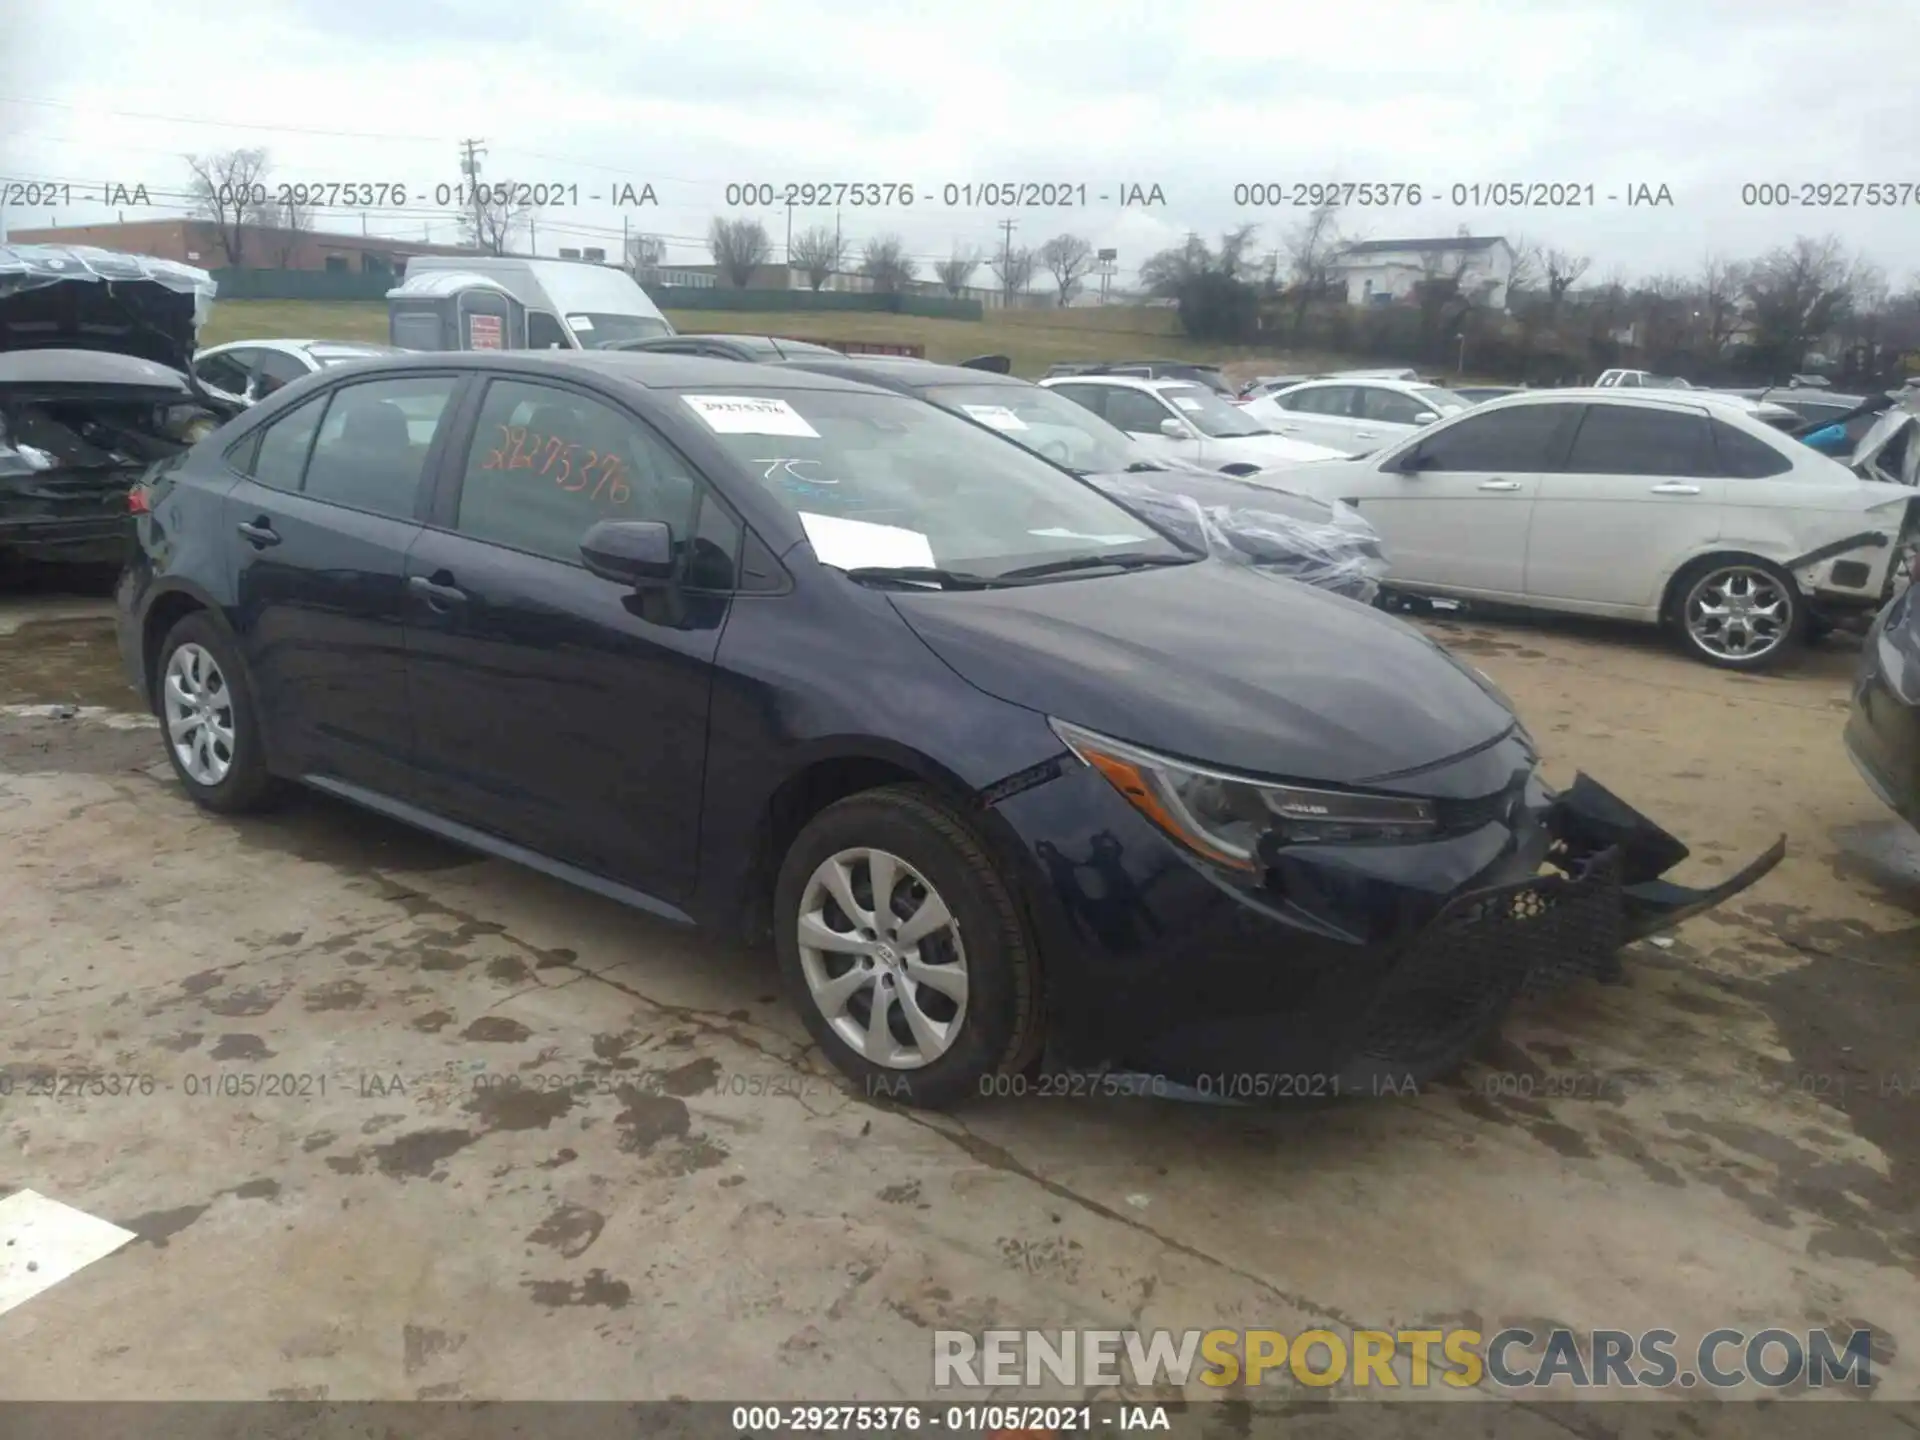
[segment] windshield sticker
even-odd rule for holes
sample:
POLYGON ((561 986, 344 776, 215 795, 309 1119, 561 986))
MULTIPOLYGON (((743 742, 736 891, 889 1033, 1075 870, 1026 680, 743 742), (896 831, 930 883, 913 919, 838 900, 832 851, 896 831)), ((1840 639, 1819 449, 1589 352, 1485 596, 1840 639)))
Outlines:
POLYGON ((962 405, 962 409, 975 420, 996 429, 1006 431, 1023 431, 1029 428, 1010 407, 992 405, 962 405))
POLYGON ((594 328, 591 318, 585 315, 570 315, 566 317, 569 324, 576 332, 590 331, 594 328))
POLYGON ((1199 412, 1202 408, 1201 402, 1193 399, 1175 396, 1170 398, 1175 405, 1188 412, 1199 412))
POLYGON ((713 395, 685 395, 681 398, 710 429, 719 434, 783 435, 818 439, 819 433, 784 400, 768 397, 713 395))
POLYGON ((1072 531, 1061 527, 1029 530, 1028 534, 1037 537, 1075 540, 1104 545, 1133 544, 1144 543, 1144 538, 1136 534, 1090 534, 1072 531))
POLYGON ((906 528, 803 512, 798 514, 819 561, 843 569, 873 566, 934 566, 934 559, 928 535, 906 528))

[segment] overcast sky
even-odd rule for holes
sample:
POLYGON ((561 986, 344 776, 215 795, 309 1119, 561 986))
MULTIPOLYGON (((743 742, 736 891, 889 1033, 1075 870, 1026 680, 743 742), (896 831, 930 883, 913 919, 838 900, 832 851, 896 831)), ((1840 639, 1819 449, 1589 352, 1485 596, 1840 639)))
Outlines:
MULTIPOLYGON (((1280 243, 1302 212, 1235 206, 1236 182, 1417 182, 1428 192, 1419 208, 1347 210, 1342 231, 1357 238, 1503 233, 1592 255, 1592 275, 1695 271, 1708 251, 1750 256, 1801 234, 1835 234, 1905 283, 1920 266, 1920 19, 1911 0, 1848 0, 1843 4, 1651 0, 1292 4, 1055 0, 1017 5, 988 0, 727 0, 717 5, 627 0, 61 0, 0 0, 0 178, 72 183, 51 214, 63 223, 114 218, 84 199, 108 183, 148 186, 156 215, 180 213, 184 152, 267 146, 274 180, 402 183, 411 205, 365 215, 370 233, 453 241, 453 223, 431 203, 433 186, 458 182, 458 141, 484 138, 483 176, 577 185, 580 201, 540 212, 537 245, 618 244, 624 216, 601 197, 621 182, 653 185, 660 205, 627 212, 634 230, 666 236, 672 260, 706 260, 700 240, 731 182, 904 181, 921 192, 912 208, 840 211, 848 238, 898 232, 925 266, 961 244, 995 248, 1007 217, 1026 244, 1069 230, 1118 251, 1123 272, 1182 236, 1257 221, 1264 248, 1280 243), (1771 208, 1742 205, 1743 183, 1904 183, 1904 208, 1771 208), (1066 209, 946 208, 940 187, 997 181, 1084 182, 1090 204, 1066 209), (1522 181, 1596 187, 1594 209, 1457 208, 1450 187, 1522 181), (1120 209, 1122 185, 1160 186, 1164 206, 1120 209), (1629 208, 1628 191, 1668 186, 1671 206, 1629 208)), ((49 208, 9 204, 13 228, 49 224, 49 208)), ((760 212, 779 251, 789 224, 785 205, 760 212)), ((321 227, 360 231, 359 211, 324 216, 321 227)), ((836 219, 831 209, 793 214, 793 228, 836 219)))

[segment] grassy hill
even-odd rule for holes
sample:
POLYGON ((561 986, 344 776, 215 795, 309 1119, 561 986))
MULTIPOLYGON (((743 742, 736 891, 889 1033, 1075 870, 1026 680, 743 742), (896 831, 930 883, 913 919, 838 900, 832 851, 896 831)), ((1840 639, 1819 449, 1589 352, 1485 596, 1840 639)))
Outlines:
MULTIPOLYGON (((787 312, 667 311, 676 329, 691 333, 759 333, 822 341, 857 340, 923 344, 930 360, 953 362, 983 354, 1002 353, 1012 357, 1015 373, 1034 378, 1058 361, 1139 357, 1204 360, 1229 365, 1232 371, 1334 367, 1342 363, 1338 357, 1197 344, 1181 335, 1176 315, 1166 307, 1116 307, 990 312, 985 320, 974 322, 868 312, 787 312)), ((388 337, 387 311, 383 302, 217 301, 201 340, 206 345, 251 338, 317 337, 385 342, 388 337)))

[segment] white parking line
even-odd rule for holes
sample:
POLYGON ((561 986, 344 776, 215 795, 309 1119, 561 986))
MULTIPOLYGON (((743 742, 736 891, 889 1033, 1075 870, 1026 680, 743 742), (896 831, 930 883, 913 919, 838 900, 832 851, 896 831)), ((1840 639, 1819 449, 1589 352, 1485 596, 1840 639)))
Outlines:
POLYGON ((137 1238, 135 1233, 32 1191, 25 1189, 0 1200, 0 1316, 137 1238))
POLYGON ((113 709, 108 707, 64 704, 0 704, 0 718, 24 718, 69 719, 101 724, 114 729, 158 728, 159 721, 154 715, 113 709))

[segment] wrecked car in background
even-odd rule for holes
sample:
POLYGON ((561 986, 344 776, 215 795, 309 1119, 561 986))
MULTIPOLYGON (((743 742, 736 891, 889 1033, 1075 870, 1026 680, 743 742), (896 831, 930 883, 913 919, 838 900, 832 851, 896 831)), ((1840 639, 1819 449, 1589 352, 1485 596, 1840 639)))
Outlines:
POLYGON ((126 557, 132 536, 128 506, 129 488, 150 463, 178 454, 235 413, 239 406, 207 393, 188 373, 196 333, 211 304, 215 287, 207 272, 163 260, 84 247, 0 245, 0 564, 39 561, 117 564, 126 557))

